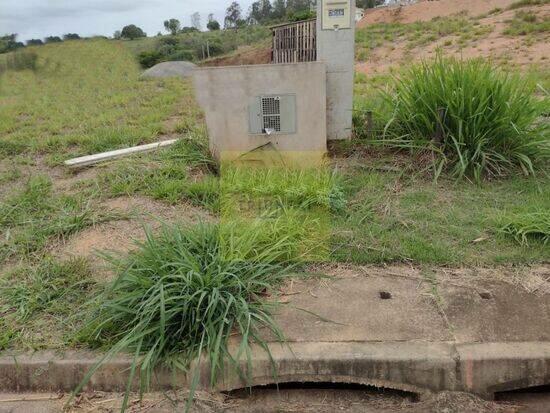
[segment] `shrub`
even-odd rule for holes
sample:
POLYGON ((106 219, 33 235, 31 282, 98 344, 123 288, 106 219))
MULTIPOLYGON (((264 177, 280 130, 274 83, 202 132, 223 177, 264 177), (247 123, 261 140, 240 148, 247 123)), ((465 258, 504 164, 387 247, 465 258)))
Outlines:
POLYGON ((12 53, 4 55, 0 61, 0 74, 7 70, 12 70, 16 71, 29 70, 35 71, 37 68, 38 56, 35 52, 25 51, 17 51, 12 53))
POLYGON ((535 13, 531 12, 518 11, 516 14, 514 19, 508 22, 508 27, 503 32, 504 34, 512 36, 521 36, 533 33, 542 33, 550 31, 550 18, 544 18, 540 21, 535 13))
POLYGON ((550 242, 550 213, 546 211, 517 215, 506 218, 504 225, 500 229, 503 233, 514 237, 516 241, 523 245, 529 245, 530 241, 540 241, 546 244, 550 242))
MULTIPOLYGON (((211 363, 210 382, 215 382, 227 358, 244 377, 237 363, 238 359, 250 357, 249 340, 264 344, 258 329, 265 327, 282 340, 282 334, 271 318, 271 313, 276 303, 265 298, 289 275, 293 264, 283 259, 288 248, 292 247, 290 239, 267 237, 270 241, 266 247, 259 242, 266 233, 266 223, 258 221, 257 226, 241 232, 236 225, 223 226, 202 224, 191 227, 164 227, 159 235, 155 236, 148 232, 146 241, 139 244, 139 248, 127 257, 107 256, 119 275, 92 304, 92 314, 79 337, 91 344, 107 344, 111 346, 104 360, 123 350, 131 350, 135 355, 133 372, 138 362, 142 388, 147 388, 154 368, 165 361, 174 368, 188 370, 193 359, 205 355, 211 363), (229 336, 236 331, 241 334, 241 344, 237 354, 230 354, 228 347, 229 336)), ((99 366, 101 362, 88 373, 80 388, 84 385, 99 366)))
POLYGON ((415 65, 399 78, 394 78, 394 90, 382 92, 386 104, 393 114, 386 127, 386 132, 382 142, 391 146, 410 149, 431 150, 436 156, 436 172, 447 166, 454 177, 473 176, 476 180, 505 175, 518 166, 525 174, 534 174, 537 163, 548 159, 550 154, 549 129, 548 124, 539 121, 539 117, 548 107, 548 99, 540 100, 533 95, 534 86, 516 74, 507 74, 480 60, 461 61, 453 58, 446 59, 439 56, 433 61, 415 65), (439 123, 443 133, 442 141, 436 144, 432 141, 439 123), (438 108, 443 108, 445 115, 441 122, 438 108))
POLYGON ((138 57, 139 62, 143 68, 149 68, 159 63, 164 60, 164 56, 161 52, 154 50, 152 51, 145 51, 140 53, 138 57))
POLYGON ((550 3, 550 0, 520 0, 511 4, 508 8, 510 10, 529 6, 533 6, 546 4, 550 3))

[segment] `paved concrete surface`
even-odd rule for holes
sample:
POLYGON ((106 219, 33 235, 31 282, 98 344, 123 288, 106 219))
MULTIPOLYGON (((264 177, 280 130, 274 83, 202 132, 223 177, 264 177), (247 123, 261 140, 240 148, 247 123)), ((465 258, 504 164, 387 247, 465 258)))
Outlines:
MULTIPOLYGON (((401 390, 423 394, 445 391, 466 391, 490 399, 494 393, 550 384, 550 295, 529 293, 506 282, 483 279, 454 280, 439 275, 403 272, 383 275, 379 270, 364 269, 335 271, 332 278, 313 278, 295 281, 284 288, 281 298, 284 302, 275 318, 287 336, 288 344, 272 343, 269 347, 278 372, 275 380, 270 357, 260 349, 254 348, 251 375, 253 385, 266 385, 274 382, 353 383, 401 390)), ((76 386, 85 372, 97 359, 96 353, 68 352, 63 355, 48 353, 12 356, 5 354, 0 357, 0 389, 7 391, 68 391, 76 386)), ((124 390, 127 374, 128 359, 118 358, 105 365, 90 383, 89 389, 115 391, 124 390)), ((154 385, 158 389, 170 388, 173 384, 185 385, 188 378, 160 371, 154 385)), ((216 390, 233 390, 245 386, 238 376, 227 369, 216 390)), ((204 370, 202 388, 208 389, 207 374, 208 364, 202 363, 204 370)))

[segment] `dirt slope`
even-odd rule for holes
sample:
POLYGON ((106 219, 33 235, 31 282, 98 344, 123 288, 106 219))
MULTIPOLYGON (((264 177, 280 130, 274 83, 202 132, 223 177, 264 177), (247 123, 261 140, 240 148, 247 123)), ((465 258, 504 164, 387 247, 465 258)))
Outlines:
POLYGON ((469 16, 475 17, 488 12, 496 8, 504 9, 514 2, 514 0, 438 0, 428 1, 426 0, 409 6, 380 8, 367 11, 364 18, 358 24, 359 28, 364 27, 369 24, 378 23, 390 23, 394 22, 409 23, 420 21, 428 21, 436 17, 443 17, 463 12, 467 12, 469 16))
MULTIPOLYGON (((475 58, 480 57, 488 59, 499 65, 512 65, 526 69, 535 64, 540 70, 548 70, 550 65, 548 58, 550 54, 550 34, 544 33, 536 33, 530 36, 512 36, 504 34, 508 23, 516 14, 518 10, 505 10, 492 15, 475 20, 479 27, 490 27, 490 32, 474 38, 462 45, 459 38, 456 34, 442 35, 426 44, 417 45, 412 47, 408 39, 403 37, 396 38, 392 41, 387 41, 371 50, 366 59, 356 59, 356 71, 364 74, 386 73, 394 67, 401 67, 412 62, 433 57, 439 49, 447 56, 455 56, 461 58, 475 58)), ((520 11, 534 13, 541 20, 550 18, 550 5, 524 7, 520 11)), ((436 2, 422 2, 425 3, 444 3, 448 0, 441 0, 436 2)), ((470 0, 464 0, 456 3, 468 4, 470 0)), ((495 3, 494 0, 486 3, 495 3)))

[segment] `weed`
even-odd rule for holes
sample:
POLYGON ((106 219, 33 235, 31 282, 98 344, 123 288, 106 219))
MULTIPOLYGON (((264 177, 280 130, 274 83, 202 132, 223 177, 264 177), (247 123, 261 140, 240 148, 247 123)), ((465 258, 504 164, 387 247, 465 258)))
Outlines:
POLYGON ((511 10, 519 8, 531 6, 542 5, 550 3, 550 0, 520 0, 511 4, 507 9, 511 10))
POLYGON ((479 182, 483 177, 496 177, 509 174, 518 166, 524 174, 534 174, 537 164, 542 165, 550 156, 550 142, 548 125, 537 120, 549 105, 546 100, 541 101, 533 96, 534 86, 518 75, 505 73, 480 60, 463 61, 452 58, 446 59, 439 55, 434 62, 424 62, 411 68, 400 78, 395 77, 395 90, 383 93, 387 103, 393 110, 393 116, 386 128, 388 132, 383 143, 391 146, 416 150, 430 150, 435 156, 434 170, 437 176, 443 167, 448 167, 453 176, 459 178, 469 176, 479 182), (444 139, 438 144, 434 144, 432 140, 439 125, 442 129, 444 139), (444 119, 439 119, 438 108, 443 108, 445 112, 444 119))
POLYGON ((543 33, 550 31, 550 18, 544 16, 541 21, 534 12, 517 11, 515 17, 515 18, 508 22, 508 26, 503 33, 510 36, 523 36, 531 34, 543 33))
MULTIPOLYGON (((81 258, 76 258, 65 261, 57 261, 49 256, 36 265, 25 265, 10 272, 0 280, 0 311, 5 329, 0 335, 0 348, 5 348, 17 342, 26 347, 55 346, 50 336, 54 327, 66 333, 75 327, 68 320, 73 314, 75 304, 79 306, 86 300, 95 285, 92 279, 92 272, 86 260, 81 258)), ((56 336, 57 340, 63 339, 56 336)))
POLYGON ((0 76, 4 72, 10 70, 17 71, 28 70, 35 71, 37 67, 38 55, 31 51, 21 51, 19 50, 14 52, 4 55, 0 58, 0 76))
MULTIPOLYGON (((239 367, 238 360, 250 357, 249 341, 258 342, 267 350, 259 329, 265 327, 282 340, 282 334, 270 315, 277 302, 265 299, 290 275, 291 262, 280 259, 291 243, 286 239, 271 239, 268 248, 258 248, 258 241, 263 232, 259 226, 253 231, 242 231, 234 225, 224 227, 203 224, 193 227, 164 227, 161 233, 155 236, 148 232, 146 241, 139 244, 139 248, 126 258, 108 257, 118 273, 117 279, 94 301, 94 312, 80 338, 91 344, 108 343, 111 347, 103 361, 119 352, 129 350, 135 354, 133 372, 140 363, 139 373, 144 390, 149 385, 154 367, 167 362, 174 368, 188 371, 192 360, 203 355, 210 361, 210 382, 215 383, 223 369, 225 358, 245 379, 246 375, 239 367), (228 338, 234 332, 240 333, 241 341, 235 353, 228 348, 228 338)), ((87 375, 77 392, 102 363, 98 363, 87 375)))
POLYGON ((511 236, 522 245, 528 245, 532 242, 539 241, 546 245, 546 244, 550 242, 550 213, 546 211, 544 212, 527 213, 510 217, 504 218, 505 224, 499 229, 503 233, 511 236))

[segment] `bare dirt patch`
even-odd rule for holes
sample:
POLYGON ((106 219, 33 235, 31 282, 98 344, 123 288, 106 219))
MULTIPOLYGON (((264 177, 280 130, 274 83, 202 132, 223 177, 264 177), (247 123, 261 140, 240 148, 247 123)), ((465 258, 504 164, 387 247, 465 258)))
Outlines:
POLYGON ((234 53, 224 57, 210 59, 204 62, 203 66, 221 66, 246 65, 267 64, 271 63, 271 47, 267 45, 263 46, 242 46, 234 53))
MULTIPOLYGON (((367 61, 356 63, 356 71, 367 74, 387 73, 391 68, 433 57, 440 49, 445 55, 461 58, 482 58, 489 59, 497 63, 512 64, 522 67, 537 64, 545 68, 549 67, 550 44, 548 36, 543 33, 532 36, 527 40, 527 36, 509 36, 504 34, 508 21, 513 19, 517 10, 509 10, 479 19, 480 25, 492 27, 492 31, 483 36, 470 40, 466 45, 460 45, 458 37, 453 35, 441 37, 431 43, 411 48, 407 39, 401 38, 373 49, 370 53, 367 61)), ((541 19, 546 18, 550 15, 550 5, 524 8, 522 10, 536 13, 541 19)), ((398 21, 402 23, 431 20, 420 15, 417 20, 412 18, 398 21)), ((426 7, 424 2, 415 5, 404 7, 403 10, 411 9, 416 6, 426 7)), ((389 18, 376 22, 389 23, 395 20, 389 18)), ((431 4, 448 3, 442 0, 435 2, 428 2, 431 8, 431 4)), ((437 14, 432 17, 443 17, 449 14, 437 14)), ((471 3, 467 1, 454 2, 460 4, 471 3)), ((478 2, 483 5, 494 2, 478 2)), ((470 11, 470 16, 477 15, 470 11)), ((501 9, 507 5, 499 5, 501 9)), ((434 10, 439 10, 438 6, 434 10)), ((435 13, 432 9, 431 13, 435 13)))
POLYGON ((104 276, 109 277, 102 265, 102 259, 97 255, 99 251, 127 252, 134 248, 136 241, 145 240, 144 228, 149 228, 154 231, 159 229, 165 223, 191 223, 211 221, 213 217, 205 211, 197 207, 184 203, 173 206, 141 196, 119 197, 103 202, 102 207, 106 210, 125 215, 129 218, 105 223, 82 231, 71 238, 61 247, 57 253, 60 257, 81 256, 88 257, 96 269, 104 276))
POLYGON ((471 17, 475 17, 487 13, 496 8, 504 9, 514 2, 514 0, 439 0, 435 1, 421 1, 413 5, 380 8, 365 12, 365 17, 358 24, 358 28, 364 27, 370 24, 379 23, 410 23, 420 21, 428 21, 436 17, 442 17, 449 16, 465 12, 471 17))

